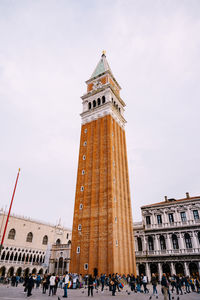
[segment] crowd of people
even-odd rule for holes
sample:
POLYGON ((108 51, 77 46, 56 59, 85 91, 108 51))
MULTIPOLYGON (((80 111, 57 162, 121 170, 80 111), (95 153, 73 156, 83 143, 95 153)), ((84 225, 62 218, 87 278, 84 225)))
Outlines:
POLYGON ((158 295, 158 284, 161 284, 161 291, 165 300, 172 300, 172 293, 181 294, 185 294, 193 292, 200 293, 200 279, 198 275, 190 276, 175 275, 171 276, 164 273, 160 282, 159 282, 157 274, 152 274, 150 283, 145 273, 135 277, 133 274, 129 275, 110 274, 109 275, 103 274, 99 276, 86 275, 84 276, 76 274, 69 274, 66 272, 62 277, 54 274, 47 274, 43 275, 37 274, 29 274, 24 278, 13 275, 10 279, 10 284, 17 287, 19 283, 22 283, 24 287, 24 292, 27 293, 27 297, 32 296, 32 290, 35 286, 36 290, 41 287, 43 295, 47 293, 50 296, 56 295, 58 287, 63 289, 63 297, 67 299, 67 289, 80 289, 82 288, 87 289, 87 295, 89 296, 94 294, 94 289, 98 292, 104 293, 105 288, 110 291, 111 296, 115 296, 116 292, 121 292, 125 287, 127 294, 134 293, 150 293, 153 295, 158 295), (126 289, 129 285, 130 289, 126 289))

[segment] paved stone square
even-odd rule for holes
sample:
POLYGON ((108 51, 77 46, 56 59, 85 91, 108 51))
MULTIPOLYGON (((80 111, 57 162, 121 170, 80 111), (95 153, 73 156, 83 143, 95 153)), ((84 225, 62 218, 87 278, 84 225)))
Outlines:
MULTIPOLYGON (((18 288, 4 285, 0 285, 0 299, 2 300, 23 299, 27 298, 26 294, 23 290, 23 286, 21 284, 17 287, 18 288)), ((129 296, 126 291, 130 292, 130 288, 124 288, 120 293, 116 291, 116 298, 120 300, 127 298, 138 300, 149 300, 151 296, 153 300, 160 299, 164 298, 160 291, 160 286, 158 286, 158 298, 152 295, 152 288, 149 284, 150 294, 137 293, 131 292, 129 296)), ((28 299, 41 300, 46 300, 52 298, 58 300, 59 296, 61 300, 64 293, 62 289, 58 288, 56 296, 48 296, 48 292, 46 295, 42 294, 42 289, 40 288, 38 289, 33 289, 32 296, 28 299)), ((76 300, 81 299, 81 300, 88 299, 87 293, 87 289, 81 289, 74 290, 68 289, 68 299, 72 299, 76 300)), ((99 291, 94 290, 94 296, 93 298, 105 300, 111 298, 112 298, 111 293, 106 289, 103 294, 99 291)), ((194 293, 186 294, 180 295, 178 299, 183 300, 189 299, 194 300, 200 299, 200 294, 194 293)), ((172 296, 172 300, 177 300, 178 296, 175 293, 172 296)))

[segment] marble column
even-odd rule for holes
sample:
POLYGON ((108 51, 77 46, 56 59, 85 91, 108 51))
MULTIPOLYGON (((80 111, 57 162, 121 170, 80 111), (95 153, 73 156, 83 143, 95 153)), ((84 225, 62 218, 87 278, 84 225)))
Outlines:
POLYGON ((198 271, 200 275, 200 262, 198 262, 198 271))
POLYGON ((137 262, 136 267, 136 272, 138 276, 139 274, 139 264, 137 262))
POLYGON ((155 249, 156 253, 158 253, 160 249, 159 246, 159 241, 158 243, 159 236, 157 235, 155 235, 155 240, 154 238, 155 242, 155 246, 154 251, 155 249))
POLYGON ((198 252, 198 246, 197 235, 198 233, 197 232, 193 232, 192 235, 192 243, 194 251, 194 252, 198 252))
POLYGON ((146 276, 147 276, 149 283, 151 280, 151 276, 149 263, 146 263, 146 276))
POLYGON ((171 275, 176 274, 175 267, 173 262, 169 263, 171 264, 171 275))
POLYGON ((182 253, 185 248, 184 244, 183 235, 181 232, 179 235, 179 249, 183 250, 181 251, 182 253))
POLYGON ((166 234, 166 249, 169 250, 170 253, 171 247, 171 242, 169 234, 166 234))
POLYGON ((188 276, 190 276, 189 268, 188 267, 188 263, 186 262, 184 262, 185 275, 188 276))
POLYGON ((161 263, 158 263, 158 269, 159 281, 161 281, 162 277, 162 270, 161 263))

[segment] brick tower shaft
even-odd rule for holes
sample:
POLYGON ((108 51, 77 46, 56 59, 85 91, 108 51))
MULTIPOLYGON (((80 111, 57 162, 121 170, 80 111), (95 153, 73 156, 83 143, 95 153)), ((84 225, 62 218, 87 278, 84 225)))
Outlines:
POLYGON ((123 116, 124 108, 125 104, 119 95, 120 87, 113 75, 107 62, 104 53, 92 76, 86 83, 88 84, 88 93, 82 97, 83 103, 82 123, 78 167, 74 214, 73 224, 70 272, 74 273, 89 274, 114 273, 125 274, 136 273, 132 218, 126 145, 125 133, 124 126, 126 121, 123 116))

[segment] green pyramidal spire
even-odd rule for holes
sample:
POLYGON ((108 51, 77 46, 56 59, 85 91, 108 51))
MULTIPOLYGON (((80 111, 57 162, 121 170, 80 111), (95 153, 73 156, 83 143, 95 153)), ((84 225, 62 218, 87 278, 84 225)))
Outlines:
POLYGON ((100 75, 105 72, 109 70, 111 73, 112 75, 112 72, 108 63, 105 55, 105 51, 104 50, 100 60, 95 69, 93 73, 92 74, 91 79, 99 75, 100 75))

